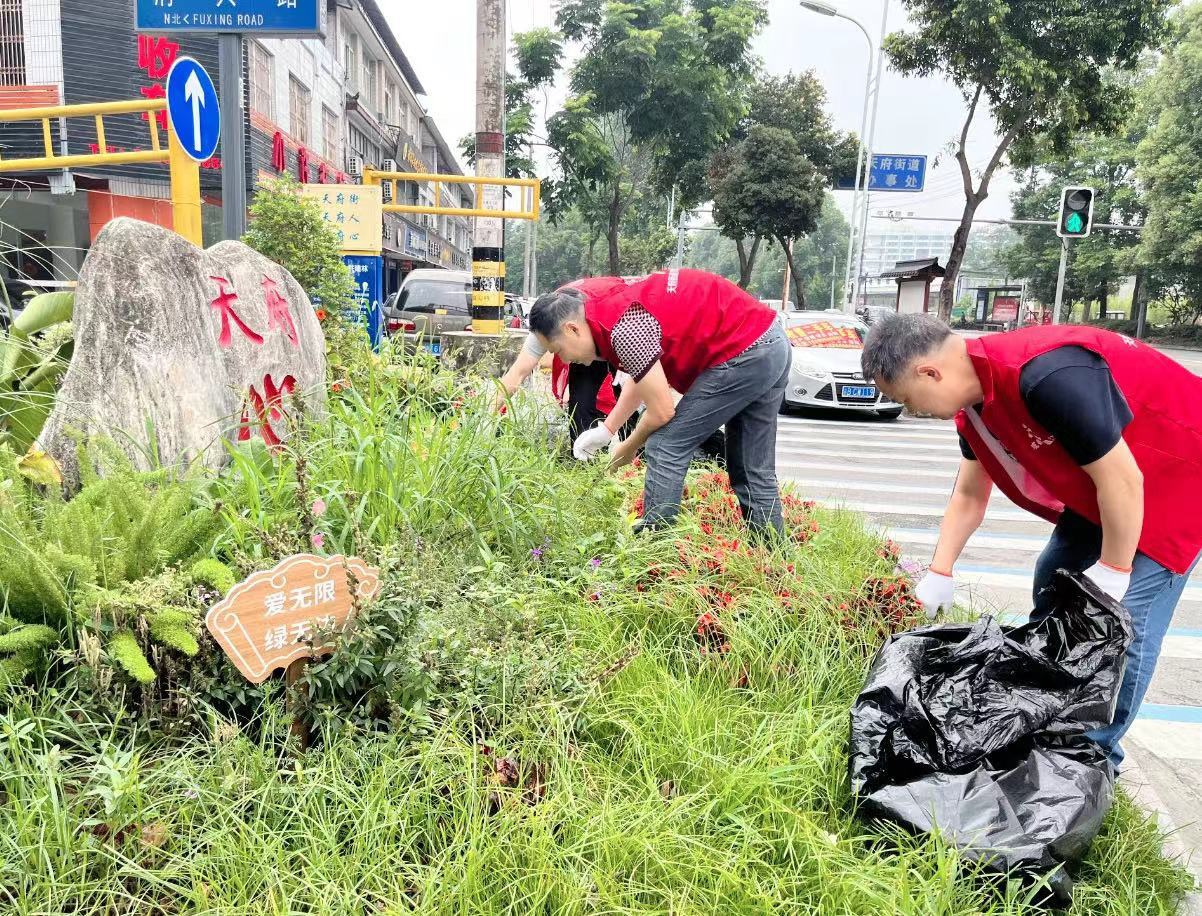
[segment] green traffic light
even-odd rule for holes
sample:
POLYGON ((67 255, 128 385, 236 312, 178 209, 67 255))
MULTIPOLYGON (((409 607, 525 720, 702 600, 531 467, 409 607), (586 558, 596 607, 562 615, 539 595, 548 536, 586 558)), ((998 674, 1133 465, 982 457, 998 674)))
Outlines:
POLYGON ((1084 227, 1084 223, 1083 219, 1079 213, 1074 212, 1069 215, 1066 221, 1066 228, 1068 232, 1075 234, 1080 233, 1084 227))

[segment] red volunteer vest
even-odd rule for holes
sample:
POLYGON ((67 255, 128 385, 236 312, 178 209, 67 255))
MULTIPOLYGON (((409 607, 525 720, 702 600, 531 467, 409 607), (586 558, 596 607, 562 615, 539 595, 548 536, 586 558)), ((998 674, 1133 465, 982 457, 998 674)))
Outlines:
MULTIPOLYGON (((566 405, 566 396, 569 383, 569 365, 561 360, 557 355, 553 359, 551 378, 552 384, 552 392, 562 405, 566 405)), ((607 374, 597 393, 596 402, 596 408, 608 417, 616 405, 616 397, 612 382, 612 376, 607 374)))
POLYGON ((699 270, 671 269, 640 278, 595 278, 568 284, 586 295, 585 314, 601 358, 620 368, 624 368, 613 349, 610 334, 622 315, 636 302, 656 318, 661 327, 663 354, 660 361, 669 384, 683 395, 702 372, 743 353, 765 333, 775 320, 777 313, 725 278, 699 270))
POLYGON ((1031 417, 1020 396, 1020 372, 1033 358, 1060 346, 1076 344, 1103 357, 1134 416, 1122 434, 1144 477, 1144 522, 1138 550, 1177 574, 1185 573, 1202 549, 1202 381, 1175 361, 1140 342, 1112 332, 1081 326, 1049 326, 1029 328, 967 341, 968 352, 985 392, 980 415, 971 407, 956 416, 957 427, 995 483, 1016 504, 1054 523, 1066 507, 1100 525, 1096 491, 1091 479, 1056 440, 1031 417))

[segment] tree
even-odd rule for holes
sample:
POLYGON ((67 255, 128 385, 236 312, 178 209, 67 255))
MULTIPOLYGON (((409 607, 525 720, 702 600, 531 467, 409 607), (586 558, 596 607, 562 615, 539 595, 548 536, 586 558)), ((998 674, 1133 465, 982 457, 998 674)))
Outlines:
POLYGON ((966 200, 948 262, 940 299, 940 317, 950 317, 954 290, 976 210, 988 196, 991 179, 1007 154, 1015 164, 1029 164, 1039 150, 1050 148, 1062 154, 1071 138, 1082 132, 1109 133, 1122 123, 1132 93, 1118 82, 1102 78, 1107 69, 1128 70, 1136 65, 1143 50, 1156 45, 1164 31, 1166 14, 1174 0, 1023 0, 903 0, 915 29, 890 35, 885 42, 892 65, 907 75, 925 75, 942 71, 963 93, 969 108, 954 148, 966 200), (975 175, 967 155, 968 133, 983 103, 988 107, 1001 137, 984 167, 975 175))
MULTIPOLYGON (((843 271, 837 268, 838 259, 845 254, 848 225, 833 198, 828 193, 815 230, 793 245, 793 259, 797 269, 794 275, 801 277, 804 284, 804 297, 798 303, 805 302, 814 307, 824 307, 830 300, 832 279, 835 285, 834 294, 836 303, 842 299, 844 279, 843 271), (836 267, 832 278, 832 261, 836 267)), ((735 241, 716 231, 709 230, 694 232, 686 262, 688 266, 706 270, 738 281, 741 267, 735 241)), ((779 245, 768 242, 761 250, 745 288, 755 297, 765 299, 780 299, 782 294, 783 276, 786 259, 783 251, 779 245)))
POLYGON ((1202 123, 1202 4, 1194 3, 1182 9, 1174 19, 1172 36, 1157 72, 1148 83, 1144 101, 1150 122, 1148 134, 1138 149, 1138 175, 1145 189, 1148 213, 1139 251, 1140 261, 1158 274, 1153 293, 1166 292, 1179 313, 1187 313, 1178 304, 1183 297, 1195 306, 1194 319, 1202 308, 1202 186, 1198 181, 1198 163, 1202 153, 1202 137, 1197 126, 1202 123))
MULTIPOLYGON (((728 237, 734 239, 740 263, 739 285, 747 288, 762 240, 766 237, 776 239, 788 254, 788 241, 810 232, 823 205, 824 189, 832 185, 835 175, 854 160, 855 138, 835 131, 826 110, 826 92, 811 70, 799 75, 762 78, 754 87, 747 116, 739 124, 732 142, 712 155, 708 173, 716 223, 728 237)), ((802 278, 798 277, 798 296, 802 297, 802 278)))
POLYGON ((744 94, 755 67, 749 42, 767 18, 759 0, 566 0, 558 7, 557 32, 521 37, 524 58, 518 62, 524 79, 555 72, 561 60, 555 46, 565 40, 580 44, 581 52, 570 73, 570 94, 562 110, 548 119, 546 140, 558 175, 547 186, 546 201, 553 216, 575 207, 588 219, 601 221, 605 228, 610 273, 620 272, 622 225, 635 194, 666 196, 675 188, 683 207, 695 206, 705 195, 704 166, 713 150, 726 140, 745 108, 744 94))
MULTIPOLYGON (((1135 156, 1140 128, 1133 117, 1123 131, 1114 136, 1087 134, 1073 141, 1065 154, 1049 158, 1041 165, 1032 167, 1012 197, 1013 213, 1019 219, 1056 219, 1063 187, 1081 184, 1095 189, 1093 222, 1138 225, 1144 221, 1145 209, 1135 178, 1135 156)), ((1137 233, 1100 230, 1070 244, 1070 268, 1066 275, 1065 302, 1085 302, 1084 320, 1089 320, 1089 303, 1098 302, 1099 317, 1105 317, 1109 297, 1133 268, 1137 233)), ((1049 304, 1054 301, 1062 242, 1050 226, 1020 226, 1015 229, 1018 239, 1002 256, 1011 274, 1028 278, 1028 291, 1040 301, 1049 304)))
POLYGON ((302 195, 299 184, 291 177, 266 179, 259 184, 249 212, 250 225, 242 240, 249 246, 287 269, 311 298, 320 301, 328 312, 336 314, 349 304, 354 288, 350 271, 342 260, 340 244, 333 226, 323 221, 321 207, 315 199, 302 195))

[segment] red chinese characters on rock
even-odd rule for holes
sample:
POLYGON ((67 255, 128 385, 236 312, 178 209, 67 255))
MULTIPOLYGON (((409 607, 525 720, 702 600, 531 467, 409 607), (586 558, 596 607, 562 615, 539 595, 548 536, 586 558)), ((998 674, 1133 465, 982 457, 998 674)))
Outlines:
POLYGON ((239 441, 250 441, 252 425, 257 425, 261 437, 268 446, 274 448, 280 446, 283 441, 272 425, 287 417, 282 405, 283 397, 294 393, 296 384, 293 376, 288 375, 277 385, 271 375, 264 375, 261 392, 256 386, 251 385, 243 404, 238 435, 239 441), (253 424, 249 409, 253 409, 255 416, 253 424))
MULTIPOLYGON (((275 425, 287 417, 283 407, 283 397, 295 393, 296 379, 288 374, 278 384, 270 374, 265 374, 261 386, 251 384, 243 400, 237 437, 239 441, 248 441, 252 435, 252 429, 257 427, 259 434, 267 445, 274 448, 283 442, 275 425)), ((210 276, 211 280, 217 285, 217 295, 209 304, 220 316, 219 346, 225 349, 233 345, 232 327, 236 326, 248 340, 257 346, 264 344, 264 337, 251 328, 234 308, 239 299, 231 280, 222 276, 210 276)), ((287 299, 274 279, 263 275, 261 281, 267 312, 267 331, 278 330, 286 336, 295 348, 300 346, 299 334, 287 299)))
POLYGON ((264 277, 261 284, 264 291, 268 315, 268 331, 277 328, 283 331, 295 347, 299 347, 299 339, 295 324, 291 315, 288 301, 281 293, 275 281, 268 277, 264 277))
POLYGON ((234 309, 233 305, 238 299, 237 293, 232 290, 232 284, 226 277, 212 276, 209 278, 218 285, 218 296, 210 302, 211 307, 218 311, 221 319, 221 327, 218 341, 221 348, 229 348, 232 344, 231 319, 247 338, 257 345, 262 345, 264 338, 249 327, 234 309))

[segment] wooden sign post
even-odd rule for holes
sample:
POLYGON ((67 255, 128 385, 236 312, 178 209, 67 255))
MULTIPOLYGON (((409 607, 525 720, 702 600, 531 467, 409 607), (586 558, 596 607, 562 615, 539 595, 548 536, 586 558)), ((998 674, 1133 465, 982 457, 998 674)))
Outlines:
MULTIPOLYGON (((309 659, 332 651, 332 635, 344 629, 357 604, 373 599, 379 590, 379 572, 356 558, 302 554, 287 558, 272 569, 254 573, 209 610, 205 620, 207 628, 240 672, 252 683, 261 683, 274 671, 286 667, 289 687, 299 679, 309 659)), ((297 717, 292 728, 304 747, 307 742, 307 730, 297 717)))

